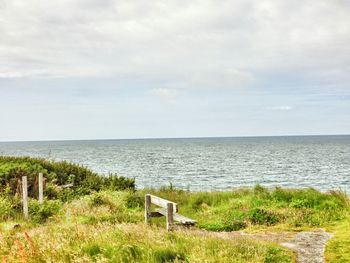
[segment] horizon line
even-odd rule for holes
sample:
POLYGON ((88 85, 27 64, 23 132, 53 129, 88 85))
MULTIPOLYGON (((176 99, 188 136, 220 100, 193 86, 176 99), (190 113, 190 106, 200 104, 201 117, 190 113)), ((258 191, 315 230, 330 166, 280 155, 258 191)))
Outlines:
POLYGON ((184 137, 145 137, 123 138, 106 138, 84 139, 58 139, 36 140, 18 140, 0 141, 0 143, 16 143, 37 142, 59 142, 82 141, 117 141, 126 140, 152 140, 187 139, 213 139, 217 138, 218 139, 223 138, 221 139, 228 138, 253 138, 276 137, 309 137, 336 136, 350 136, 350 134, 289 134, 285 135, 254 135, 232 136, 200 136, 196 137, 192 136, 184 137))

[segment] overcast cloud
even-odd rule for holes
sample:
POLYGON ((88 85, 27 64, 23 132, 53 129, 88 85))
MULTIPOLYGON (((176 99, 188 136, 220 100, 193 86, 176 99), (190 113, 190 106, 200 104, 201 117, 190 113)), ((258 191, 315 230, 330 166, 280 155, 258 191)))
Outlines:
POLYGON ((350 0, 261 1, 243 0, 225 1, 203 0, 199 1, 69 0, 0 0, 0 141, 15 140, 120 138, 159 137, 273 135, 294 134, 350 134, 350 0))

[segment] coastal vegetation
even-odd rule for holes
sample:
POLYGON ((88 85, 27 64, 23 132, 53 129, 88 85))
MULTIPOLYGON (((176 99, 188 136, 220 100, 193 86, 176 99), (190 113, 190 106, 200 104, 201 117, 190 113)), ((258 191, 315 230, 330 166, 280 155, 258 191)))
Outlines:
POLYGON ((84 167, 66 162, 57 162, 41 159, 25 157, 0 157, 0 262, 283 262, 295 262, 295 256, 292 252, 269 240, 262 241, 243 236, 227 239, 213 234, 222 232, 241 231, 248 233, 294 233, 305 230, 324 228, 334 235, 326 248, 326 258, 331 262, 350 262, 350 201, 347 195, 341 191, 333 191, 322 193, 313 189, 284 189, 280 188, 268 189, 258 185, 251 189, 239 189, 223 192, 190 192, 169 187, 158 189, 148 189, 136 190, 134 180, 112 175, 103 177, 84 167), (180 213, 198 221, 197 228, 166 232, 164 218, 152 219, 151 225, 144 224, 144 196, 147 192, 175 202, 179 204, 180 213), (30 200, 29 207, 29 221, 23 221, 21 212, 22 208, 19 181, 22 175, 28 175, 30 200), (40 171, 47 179, 45 190, 45 200, 43 204, 37 203, 36 176, 40 171), (74 184, 69 188, 61 188, 67 184, 74 184))
POLYGON ((46 179, 45 194, 49 199, 58 199, 64 201, 83 195, 89 194, 95 191, 106 190, 114 190, 135 189, 135 184, 134 180, 114 175, 101 176, 83 166, 65 161, 53 161, 40 158, 22 157, 0 156, 0 188, 2 193, 6 192, 7 195, 14 196, 20 194, 20 181, 22 176, 26 175, 28 178, 28 193, 30 197, 36 197, 37 193, 37 177, 38 173, 42 173, 46 179), (72 184, 71 188, 63 188, 68 184, 72 184))

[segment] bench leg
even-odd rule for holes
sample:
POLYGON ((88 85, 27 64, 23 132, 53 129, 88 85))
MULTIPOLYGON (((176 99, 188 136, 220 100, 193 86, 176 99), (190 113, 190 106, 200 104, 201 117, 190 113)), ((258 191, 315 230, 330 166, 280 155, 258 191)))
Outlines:
POLYGON ((173 228, 174 221, 173 214, 173 203, 167 203, 167 208, 166 225, 167 231, 171 231, 173 228))
POLYGON ((151 196, 147 194, 145 197, 145 222, 146 224, 149 223, 151 215, 151 196))

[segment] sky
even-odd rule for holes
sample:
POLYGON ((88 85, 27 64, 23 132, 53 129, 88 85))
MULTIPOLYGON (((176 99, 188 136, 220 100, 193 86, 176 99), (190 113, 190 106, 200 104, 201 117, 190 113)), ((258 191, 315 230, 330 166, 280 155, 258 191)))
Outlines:
POLYGON ((350 134, 350 0, 297 0, 291 1, 269 0, 211 0, 175 1, 159 0, 147 1, 125 0, 0 0, 0 141, 92 139, 148 138, 285 135, 328 134, 350 134))

